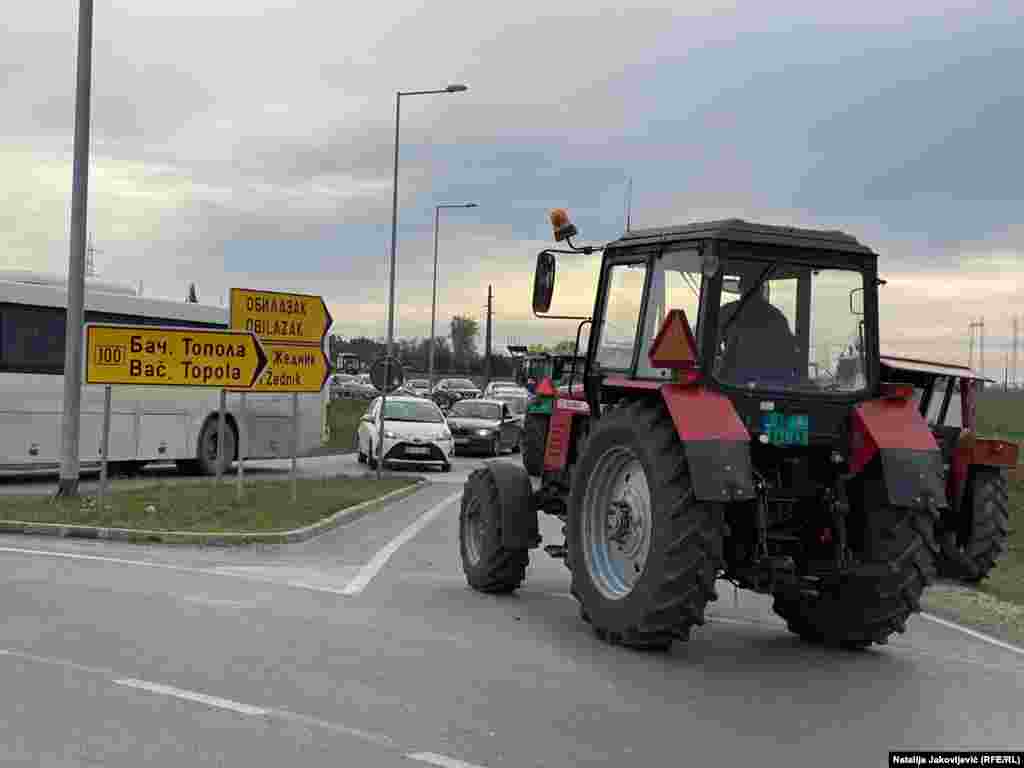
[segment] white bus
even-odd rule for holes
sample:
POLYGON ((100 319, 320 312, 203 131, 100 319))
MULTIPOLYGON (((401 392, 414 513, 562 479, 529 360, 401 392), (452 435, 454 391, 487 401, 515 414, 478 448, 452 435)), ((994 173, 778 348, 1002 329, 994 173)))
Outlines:
MULTIPOLYGON (((0 472, 53 471, 59 469, 63 392, 67 291, 64 277, 17 271, 0 271, 0 472)), ((208 388, 113 386, 109 456, 113 472, 133 471, 153 462, 175 462, 183 472, 206 474, 215 472, 219 390, 208 388)), ((91 322, 228 328, 228 308, 142 297, 134 288, 103 281, 86 279, 85 320, 91 322)), ((291 454, 292 396, 260 393, 246 394, 246 423, 241 422, 241 394, 228 392, 225 452, 229 462, 238 458, 239 436, 248 433, 246 459, 288 458, 291 454)), ((79 454, 83 471, 99 467, 104 395, 102 385, 83 385, 79 454)), ((300 456, 324 442, 330 388, 324 386, 318 394, 299 394, 298 452, 300 456)))

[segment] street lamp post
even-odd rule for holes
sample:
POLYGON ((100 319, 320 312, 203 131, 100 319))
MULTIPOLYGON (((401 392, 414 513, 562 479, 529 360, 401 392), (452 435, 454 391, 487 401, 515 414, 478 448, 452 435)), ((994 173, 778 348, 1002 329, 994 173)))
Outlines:
MULTIPOLYGON (((396 91, 396 106, 393 182, 393 202, 390 253, 388 319, 387 354, 389 359, 393 356, 394 342, 394 324, 397 230, 398 178, 400 107, 401 96, 427 95, 463 92, 468 90, 468 86, 461 84, 452 84, 442 89, 415 91, 396 91)), ((379 480, 383 459, 383 429, 387 392, 383 391, 381 399, 380 422, 380 432, 378 439, 377 475, 379 480)), ((390 382, 391 375, 390 366, 387 366, 387 378, 390 382)))
POLYGON ((434 252, 433 275, 433 287, 431 325, 429 352, 428 377, 429 384, 432 388, 434 384, 435 356, 436 336, 435 332, 438 266, 438 243, 439 213, 441 208, 470 208, 477 207, 477 203, 463 203, 461 204, 439 204, 435 206, 434 229, 434 252))

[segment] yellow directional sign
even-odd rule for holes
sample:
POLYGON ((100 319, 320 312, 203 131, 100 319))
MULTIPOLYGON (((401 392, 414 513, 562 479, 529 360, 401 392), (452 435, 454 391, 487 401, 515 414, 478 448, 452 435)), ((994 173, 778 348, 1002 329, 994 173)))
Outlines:
POLYGON ((267 366, 267 356, 256 334, 232 330, 103 324, 88 324, 86 328, 86 384, 179 386, 248 389, 267 366))
POLYGON ((283 344, 268 342, 262 342, 268 356, 267 365, 253 386, 244 391, 263 393, 316 393, 322 391, 330 371, 328 360, 322 348, 318 348, 307 345, 283 344))
POLYGON ((233 288, 230 293, 230 324, 233 329, 254 332, 262 341, 321 345, 333 321, 322 297, 269 291, 233 288))

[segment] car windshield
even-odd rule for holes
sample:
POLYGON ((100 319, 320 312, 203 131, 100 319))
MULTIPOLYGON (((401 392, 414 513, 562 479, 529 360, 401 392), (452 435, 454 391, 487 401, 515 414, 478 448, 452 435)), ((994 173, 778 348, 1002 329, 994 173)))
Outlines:
POLYGON ((518 415, 526 412, 527 405, 527 397, 516 395, 515 396, 498 394, 495 399, 500 400, 508 405, 509 409, 513 414, 518 415))
POLYGON ((722 383, 752 389, 760 388, 802 391, 856 392, 866 387, 863 328, 862 315, 853 312, 864 288, 864 275, 854 269, 815 267, 763 258, 755 250, 725 260, 714 374, 722 383))
POLYGON ((452 379, 447 381, 447 385, 450 387, 466 389, 476 389, 475 385, 470 380, 464 379, 452 379))
POLYGON ((409 401, 388 399, 386 403, 385 410, 385 419, 389 421, 396 421, 430 423, 441 423, 444 419, 443 415, 437 406, 426 400, 413 402, 409 401))
POLYGON ((449 417, 475 418, 493 420, 499 420, 501 416, 501 407, 494 404, 468 401, 462 401, 454 405, 449 413, 449 417))

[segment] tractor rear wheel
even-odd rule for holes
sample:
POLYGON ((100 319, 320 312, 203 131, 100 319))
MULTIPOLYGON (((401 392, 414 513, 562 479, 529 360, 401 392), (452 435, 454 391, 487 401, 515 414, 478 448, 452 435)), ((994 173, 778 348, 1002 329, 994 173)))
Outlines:
POLYGON ((675 639, 687 640, 692 626, 703 624, 706 603, 715 598, 714 583, 721 563, 724 520, 722 505, 698 502, 693 495, 687 462, 673 423, 663 403, 642 401, 615 408, 593 425, 574 473, 567 525, 567 563, 572 575, 572 593, 581 604, 581 615, 604 641, 638 649, 667 650, 675 639))
MULTIPOLYGON (((461 502, 459 536, 463 570, 470 586, 475 590, 486 593, 510 593, 523 583, 529 559, 529 549, 510 549, 503 545, 501 497, 493 469, 489 466, 470 473, 461 502)), ((529 500, 531 488, 525 487, 525 498, 529 500)), ((522 481, 529 487, 529 479, 522 475, 522 481)), ((530 510, 517 510, 524 515, 530 510)))
POLYGON ((905 621, 920 608, 920 598, 924 589, 934 580, 937 554, 932 513, 926 510, 886 507, 872 512, 881 521, 876 551, 867 553, 865 561, 856 566, 832 587, 823 587, 815 594, 774 594, 773 610, 786 621, 789 630, 808 642, 847 649, 863 649, 874 643, 885 644, 893 633, 905 631, 905 621))
POLYGON ((993 568, 998 559, 1007 552, 1009 524, 1008 509, 1008 482, 1006 471, 987 467, 980 467, 975 469, 968 488, 963 511, 971 516, 959 532, 951 532, 943 541, 943 556, 940 569, 943 575, 973 583, 983 580, 993 568))
POLYGON ((544 456, 550 419, 549 415, 537 413, 528 413, 525 418, 522 440, 522 456, 524 468, 530 476, 539 477, 543 471, 544 456))

